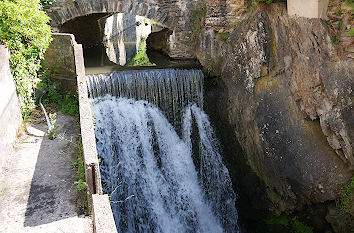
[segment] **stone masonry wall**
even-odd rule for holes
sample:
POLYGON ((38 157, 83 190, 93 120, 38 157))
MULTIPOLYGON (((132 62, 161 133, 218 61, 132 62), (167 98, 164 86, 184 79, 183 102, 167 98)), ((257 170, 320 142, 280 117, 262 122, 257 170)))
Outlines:
POLYGON ((45 57, 43 64, 44 67, 49 69, 51 74, 52 79, 61 84, 63 90, 68 91, 74 92, 77 90, 76 79, 76 71, 74 51, 74 44, 76 44, 75 38, 72 34, 56 33, 52 33, 53 40, 48 49, 46 50, 45 57))

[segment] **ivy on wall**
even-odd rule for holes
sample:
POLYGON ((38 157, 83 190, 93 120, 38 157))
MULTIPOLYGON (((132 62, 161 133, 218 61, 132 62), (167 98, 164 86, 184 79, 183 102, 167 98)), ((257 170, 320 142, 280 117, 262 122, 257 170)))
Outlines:
POLYGON ((51 28, 48 24, 50 20, 48 16, 41 10, 42 6, 39 0, 2 0, 0 3, 0 42, 6 45, 10 51, 10 63, 16 85, 18 95, 20 99, 22 112, 25 117, 34 106, 34 90, 40 80, 38 73, 41 67, 40 63, 43 58, 45 50, 47 49, 52 39, 51 36, 51 28))

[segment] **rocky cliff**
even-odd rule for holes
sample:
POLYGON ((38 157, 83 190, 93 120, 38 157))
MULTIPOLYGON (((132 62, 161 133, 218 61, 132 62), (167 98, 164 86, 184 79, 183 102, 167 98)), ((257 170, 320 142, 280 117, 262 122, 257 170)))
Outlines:
MULTIPOLYGON (((328 27, 325 21, 319 19, 291 18, 287 15, 285 4, 258 4, 247 10, 243 1, 212 1, 206 1, 207 12, 198 35, 199 42, 197 52, 197 56, 208 73, 213 77, 211 83, 215 85, 209 93, 209 110, 218 116, 218 126, 227 130, 229 134, 222 137, 230 143, 239 143, 244 152, 244 156, 229 149, 225 155, 240 164, 233 166, 237 170, 241 164, 251 167, 251 172, 245 173, 237 182, 242 185, 246 184, 253 171, 261 181, 258 188, 265 191, 268 202, 256 203, 255 206, 270 208, 274 213, 291 212, 316 203, 329 203, 337 198, 339 189, 353 177, 354 112, 353 108, 354 72, 354 60, 350 58, 340 58, 331 40, 328 27)), ((248 185, 252 193, 247 195, 262 195, 262 191, 248 185)), ((345 232, 345 226, 337 230, 345 232)), ((226 143, 225 148, 231 147, 226 143)))

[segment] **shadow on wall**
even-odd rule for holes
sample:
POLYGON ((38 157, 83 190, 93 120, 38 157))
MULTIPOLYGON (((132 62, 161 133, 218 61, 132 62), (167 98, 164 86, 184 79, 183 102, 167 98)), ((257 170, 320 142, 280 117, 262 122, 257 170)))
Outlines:
POLYGON ((162 30, 155 31, 150 34, 147 39, 146 44, 147 42, 147 47, 146 52, 148 57, 150 61, 151 62, 159 66, 166 66, 170 65, 171 61, 170 57, 169 57, 167 49, 168 47, 168 40, 171 35, 173 31, 167 28, 163 28, 162 30))

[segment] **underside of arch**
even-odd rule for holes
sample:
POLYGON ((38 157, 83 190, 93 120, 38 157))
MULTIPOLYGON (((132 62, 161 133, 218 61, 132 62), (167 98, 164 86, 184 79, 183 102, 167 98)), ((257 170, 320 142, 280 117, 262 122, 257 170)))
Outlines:
POLYGON ((161 24, 166 25, 166 27, 173 29, 175 24, 174 19, 176 15, 176 12, 171 12, 169 7, 161 7, 156 4, 152 4, 151 1, 141 1, 127 0, 123 1, 115 0, 105 0, 101 1, 91 0, 69 0, 65 1, 61 1, 55 4, 46 10, 48 14, 52 20, 51 24, 55 27, 58 27, 69 21, 82 16, 99 13, 127 13, 127 14, 143 16, 161 24))

